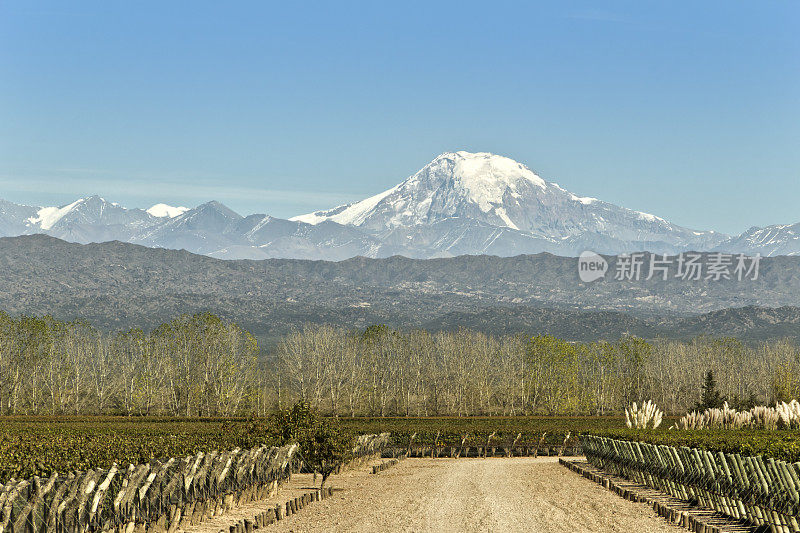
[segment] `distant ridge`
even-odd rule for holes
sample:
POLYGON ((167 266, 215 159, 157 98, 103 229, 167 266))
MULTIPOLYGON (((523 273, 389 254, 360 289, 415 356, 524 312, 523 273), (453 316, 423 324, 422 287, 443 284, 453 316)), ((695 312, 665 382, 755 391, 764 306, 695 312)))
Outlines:
MULTIPOLYGON (((358 257, 338 262, 277 259, 258 261, 224 261, 183 251, 150 248, 116 241, 99 244, 78 245, 43 235, 0 238, 0 309, 13 314, 51 314, 62 319, 84 319, 107 330, 152 327, 178 314, 211 311, 241 323, 268 345, 281 335, 306 323, 326 323, 359 329, 378 322, 406 329, 420 327, 441 331, 466 327, 498 333, 549 333, 573 340, 614 339, 625 333, 648 337, 690 338, 696 335, 732 335, 749 341, 788 337, 800 340, 800 257, 763 258, 759 278, 748 282, 714 281, 689 282, 674 278, 634 282, 609 279, 584 285, 577 279, 576 260, 547 254, 510 257, 475 256, 422 260, 395 257, 380 259, 358 257)), ((617 258, 608 257, 612 268, 617 258)))

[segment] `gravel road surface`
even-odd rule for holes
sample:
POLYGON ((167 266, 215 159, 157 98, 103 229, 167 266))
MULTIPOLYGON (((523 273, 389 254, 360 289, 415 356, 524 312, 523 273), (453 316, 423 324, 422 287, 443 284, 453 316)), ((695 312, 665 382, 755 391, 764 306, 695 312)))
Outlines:
MULTIPOLYGON (((338 490, 333 497, 309 505, 298 513, 264 529, 266 533, 279 532, 311 533, 316 532, 554 532, 676 532, 678 528, 669 525, 646 505, 626 501, 558 464, 556 458, 538 458, 438 459, 408 459, 393 467, 376 475, 369 474, 369 465, 357 467, 332 478, 330 484, 338 490)), ((251 518, 268 504, 264 502, 249 505, 191 530, 200 533, 215 533, 241 518, 251 518)), ((297 474, 274 501, 282 501, 307 491, 311 484, 310 476, 297 474)))

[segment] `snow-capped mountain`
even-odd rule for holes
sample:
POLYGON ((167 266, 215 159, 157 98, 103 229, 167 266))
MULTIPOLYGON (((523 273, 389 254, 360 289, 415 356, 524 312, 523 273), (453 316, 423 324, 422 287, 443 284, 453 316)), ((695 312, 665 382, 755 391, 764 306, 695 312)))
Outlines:
POLYGON ((158 217, 157 222, 135 236, 130 242, 147 246, 177 249, 185 249, 196 253, 209 254, 229 244, 232 238, 237 239, 236 224, 244 218, 217 201, 211 201, 172 217, 158 217))
POLYGON ((745 232, 724 242, 718 246, 716 250, 736 253, 740 252, 752 255, 758 253, 764 256, 791 255, 800 255, 800 223, 789 225, 772 225, 761 228, 755 227, 751 228, 745 232))
POLYGON ((130 242, 155 247, 183 249, 224 259, 261 259, 273 257, 287 257, 309 259, 327 259, 340 260, 359 255, 379 255, 380 242, 358 230, 335 223, 313 225, 281 219, 261 214, 255 214, 244 217, 218 202, 212 201, 181 213, 167 220, 161 221, 136 235, 130 242))
POLYGON ((150 223, 151 216, 146 212, 140 209, 127 209, 116 203, 109 202, 98 196, 92 196, 87 198, 80 199, 68 205, 61 207, 44 207, 39 209, 34 217, 30 217, 28 221, 32 226, 47 230, 52 230, 59 228, 66 231, 75 226, 112 226, 119 225, 126 226, 146 224, 150 223))
POLYGON ((405 236, 447 221, 447 234, 437 247, 441 253, 448 253, 452 247, 464 248, 455 226, 463 228, 465 234, 474 232, 475 225, 496 228, 486 239, 473 240, 473 253, 489 253, 490 249, 506 256, 536 250, 573 255, 589 247, 599 252, 614 253, 641 249, 640 242, 647 250, 670 253, 689 248, 707 248, 726 240, 726 235, 705 231, 695 231, 672 224, 656 216, 616 206, 593 198, 577 196, 554 183, 547 182, 522 164, 505 157, 488 153, 459 152, 441 154, 419 171, 395 187, 359 202, 295 217, 290 220, 315 224, 326 221, 355 226, 383 239, 399 232, 405 236))
POLYGON ((495 154, 461 152, 443 153, 406 180, 384 192, 355 203, 284 220, 259 213, 244 217, 214 200, 190 209, 159 203, 147 209, 128 209, 94 195, 63 206, 37 207, 20 205, 0 200, 0 236, 44 233, 69 241, 84 243, 118 240, 154 247, 181 249, 225 259, 260 259, 272 257, 339 260, 356 256, 383 257, 402 255, 417 259, 472 254, 507 256, 544 252, 573 257, 588 249, 609 255, 643 250, 659 253, 718 250, 776 255, 800 254, 800 224, 752 229, 734 238, 711 231, 697 231, 678 226, 659 217, 571 193, 555 183, 544 180, 521 163, 495 154))
POLYGON ((0 217, 0 233, 11 235, 38 233, 45 233, 68 241, 85 243, 113 240, 129 240, 139 231, 154 223, 156 219, 142 209, 128 209, 97 196, 83 198, 64 206, 37 207, 25 206, 4 202, 0 207, 3 213, 0 217))

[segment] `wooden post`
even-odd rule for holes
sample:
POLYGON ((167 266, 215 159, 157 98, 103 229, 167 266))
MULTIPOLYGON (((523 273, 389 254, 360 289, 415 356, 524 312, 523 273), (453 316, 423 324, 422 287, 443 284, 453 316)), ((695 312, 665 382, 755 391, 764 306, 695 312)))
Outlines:
POLYGON ((534 452, 533 456, 534 458, 538 457, 539 450, 542 446, 544 442, 546 434, 548 433, 544 432, 541 436, 534 452))
POLYGON ((413 433, 409 439, 409 442, 407 452, 407 456, 411 456, 412 452, 412 448, 413 442, 416 436, 417 436, 417 432, 413 433))
POLYGON ((484 449, 484 452, 483 457, 486 458, 487 456, 489 446, 492 439, 496 434, 496 430, 488 436, 486 446, 484 449))
POLYGON ((509 457, 513 456, 515 447, 522 435, 521 433, 518 433, 512 444, 510 449, 507 449, 507 457, 509 457))

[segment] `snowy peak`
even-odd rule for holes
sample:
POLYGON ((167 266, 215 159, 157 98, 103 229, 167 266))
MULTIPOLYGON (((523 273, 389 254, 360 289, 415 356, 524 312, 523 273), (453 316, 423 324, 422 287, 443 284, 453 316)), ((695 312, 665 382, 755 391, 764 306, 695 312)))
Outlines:
POLYGON ((126 209, 115 203, 109 202, 97 195, 80 199, 66 205, 58 207, 41 207, 34 216, 29 217, 26 222, 31 227, 43 230, 51 230, 58 227, 73 224, 96 225, 125 224, 143 221, 149 216, 140 209, 126 209))
POLYGON ((435 224, 451 219, 457 219, 505 230, 518 231, 530 237, 548 240, 559 247, 567 239, 583 239, 588 234, 594 234, 622 243, 636 242, 663 243, 662 252, 710 240, 713 246, 726 237, 706 232, 696 232, 674 225, 656 216, 619 207, 593 198, 576 195, 551 182, 547 182, 523 164, 506 157, 485 152, 475 153, 460 151, 445 153, 437 157, 419 171, 395 187, 360 202, 296 217, 291 219, 314 224, 327 220, 358 227, 378 235, 404 228, 435 224))
POLYGON ((161 203, 157 203, 145 211, 152 216, 159 218, 174 218, 189 210, 187 207, 176 207, 161 203))
POLYGON ((185 217, 190 214, 194 215, 198 215, 206 217, 212 217, 234 221, 241 220, 243 217, 220 202, 214 201, 210 201, 188 211, 181 216, 185 217))
POLYGON ((79 199, 77 201, 62 207, 43 207, 38 210, 36 216, 28 218, 28 221, 32 224, 44 230, 49 230, 60 220, 84 201, 86 199, 79 199))
POLYGON ((753 227, 743 233, 720 244, 717 250, 736 253, 743 251, 749 254, 760 254, 764 256, 789 255, 800 255, 800 223, 785 225, 774 225, 763 227, 753 227))
POLYGON ((478 204, 484 212, 490 211, 494 205, 503 203, 506 193, 518 198, 521 193, 517 190, 522 186, 531 184, 543 190, 547 189, 547 183, 525 166, 509 158, 489 153, 472 153, 461 151, 454 153, 447 153, 440 156, 433 161, 430 165, 441 164, 447 167, 452 165, 452 173, 456 186, 464 189, 465 195, 478 204))
POLYGON ((576 196, 553 183, 547 182, 523 164, 507 157, 485 152, 474 153, 459 151, 441 154, 419 171, 395 187, 357 203, 295 217, 290 219, 315 224, 328 220, 342 224, 367 227, 376 230, 382 226, 388 229, 437 222, 454 217, 468 217, 496 226, 525 231, 531 229, 526 217, 548 198, 556 197, 576 205, 589 205, 598 201, 593 198, 576 196))
POLYGON ((295 217, 289 220, 317 224, 327 219, 342 224, 360 226, 367 224, 374 215, 381 213, 387 228, 434 222, 457 215, 458 208, 470 204, 483 213, 494 213, 498 225, 515 228, 513 224, 499 208, 510 198, 518 198, 534 189, 547 190, 548 184, 524 165, 509 158, 485 152, 475 153, 460 151, 441 154, 419 171, 395 187, 357 203, 295 217))
POLYGON ((229 231, 232 225, 242 220, 243 217, 226 206, 216 201, 211 201, 184 212, 175 217, 168 219, 161 227, 173 232, 180 231, 201 232, 210 234, 217 233, 224 233, 229 231))

